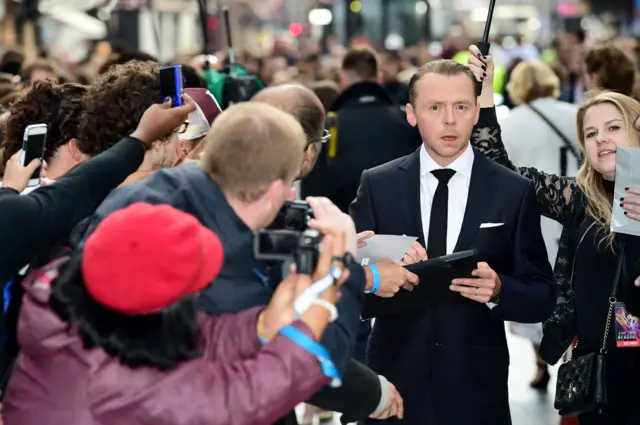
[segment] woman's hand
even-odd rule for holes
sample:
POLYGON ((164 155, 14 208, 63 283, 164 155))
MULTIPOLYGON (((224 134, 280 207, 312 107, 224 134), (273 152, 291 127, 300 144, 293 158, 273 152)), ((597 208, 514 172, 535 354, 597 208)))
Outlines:
POLYGON ((493 88, 494 68, 493 60, 491 56, 483 56, 477 46, 471 45, 469 48, 471 54, 467 62, 467 65, 474 74, 477 81, 482 82, 482 90, 478 100, 479 103, 482 108, 493 107, 494 105, 494 100, 493 96, 494 92, 493 88))
POLYGON ((625 210, 625 215, 635 220, 640 221, 640 188, 627 188, 626 190, 630 195, 624 197, 620 199, 622 208, 625 210))
POLYGON ((2 183, 4 188, 5 187, 13 189, 20 193, 26 188, 31 177, 38 167, 43 166, 44 169, 44 162, 39 159, 35 159, 25 166, 22 165, 22 160, 23 150, 20 150, 10 158, 6 165, 2 183))
POLYGON ((486 87, 492 94, 493 92, 494 64, 491 55, 483 56, 477 46, 472 45, 468 48, 471 54, 468 59, 467 65, 474 74, 477 80, 478 81, 483 83, 483 93, 486 87))

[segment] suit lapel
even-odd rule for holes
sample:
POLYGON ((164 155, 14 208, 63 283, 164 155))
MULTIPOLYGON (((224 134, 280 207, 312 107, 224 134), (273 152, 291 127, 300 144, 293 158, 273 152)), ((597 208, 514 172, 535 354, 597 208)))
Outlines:
POLYGON ((397 205, 406 205, 406 208, 399 208, 403 216, 402 218, 405 226, 407 236, 417 236, 420 244, 425 246, 425 240, 422 223, 420 197, 420 149, 403 159, 398 166, 403 172, 400 176, 400 180, 398 183, 398 193, 405 193, 406 203, 399 200, 393 201, 397 205))
POLYGON ((454 252, 468 250, 485 216, 485 213, 488 209, 488 200, 491 198, 490 193, 492 187, 491 176, 494 172, 492 168, 489 160, 485 158, 483 154, 474 150, 474 160, 470 182, 469 192, 461 230, 454 252))

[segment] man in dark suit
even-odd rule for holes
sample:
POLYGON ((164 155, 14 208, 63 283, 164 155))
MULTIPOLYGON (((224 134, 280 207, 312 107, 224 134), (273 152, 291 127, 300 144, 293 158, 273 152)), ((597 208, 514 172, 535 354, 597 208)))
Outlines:
MULTIPOLYGON (((357 198, 351 206, 351 214, 359 231, 366 229, 385 234, 416 236, 431 258, 475 248, 481 262, 471 278, 452 281, 451 289, 464 297, 459 303, 425 306, 411 312, 377 318, 367 348, 367 364, 394 383, 404 399, 405 418, 401 423, 414 425, 511 425, 507 385, 509 360, 504 321, 534 323, 545 320, 551 313, 555 302, 552 274, 541 233, 534 188, 531 182, 475 153, 469 143, 473 127, 478 120, 480 106, 475 94, 475 77, 468 67, 446 60, 427 63, 413 77, 410 84, 410 104, 406 107, 409 124, 419 127, 424 143, 416 152, 363 173, 357 198)), ((410 263, 410 254, 402 260, 410 263)))

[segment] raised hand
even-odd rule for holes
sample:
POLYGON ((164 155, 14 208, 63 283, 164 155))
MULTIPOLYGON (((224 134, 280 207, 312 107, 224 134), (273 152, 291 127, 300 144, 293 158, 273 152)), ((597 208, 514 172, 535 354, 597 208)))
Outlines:
POLYGON ((187 118, 189 113, 196 110, 196 106, 194 102, 188 95, 183 94, 184 105, 172 108, 170 99, 161 104, 155 104, 147 109, 141 118, 137 128, 130 136, 140 140, 148 149, 154 141, 165 139, 173 133, 187 118))
POLYGON ((491 56, 483 56, 477 46, 471 45, 469 48, 471 54, 468 60, 467 65, 474 74, 478 82, 482 82, 482 93, 489 93, 493 94, 493 88, 494 66, 493 60, 491 56))

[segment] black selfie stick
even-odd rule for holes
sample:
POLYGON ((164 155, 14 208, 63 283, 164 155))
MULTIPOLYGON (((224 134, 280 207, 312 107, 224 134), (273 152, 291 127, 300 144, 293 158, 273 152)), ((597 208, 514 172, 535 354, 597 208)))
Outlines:
POLYGON ((199 13, 200 19, 201 28, 203 35, 203 48, 202 52, 204 59, 203 69, 208 70, 210 65, 208 60, 209 38, 208 34, 207 15, 207 0, 198 0, 199 13))
MULTIPOLYGON (((495 0, 490 0, 487 19, 485 25, 484 32, 482 40, 477 45, 483 57, 488 55, 490 50, 489 35, 493 16, 495 4, 495 0)), ((482 89, 482 82, 476 82, 476 90, 477 96, 480 96, 482 89)))
POLYGON ((229 65, 230 75, 233 79, 237 77, 237 72, 236 65, 237 65, 235 53, 232 42, 231 28, 230 23, 229 10, 228 6, 223 6, 223 18, 225 25, 227 39, 229 60, 229 65))

